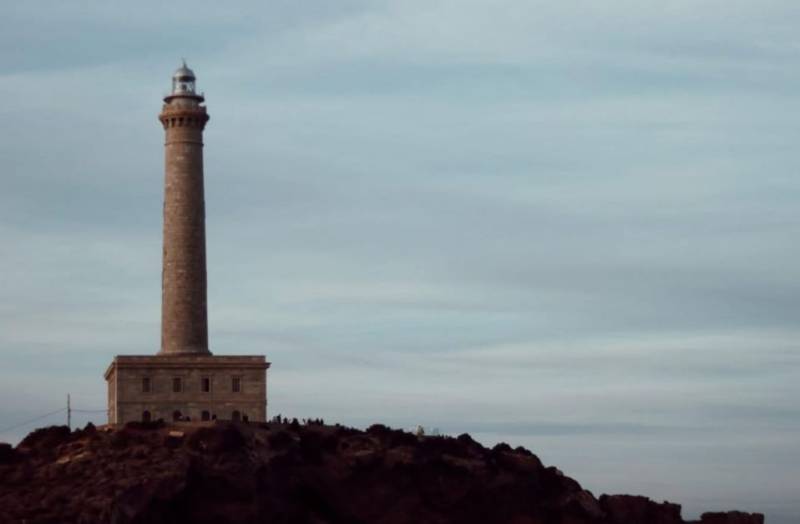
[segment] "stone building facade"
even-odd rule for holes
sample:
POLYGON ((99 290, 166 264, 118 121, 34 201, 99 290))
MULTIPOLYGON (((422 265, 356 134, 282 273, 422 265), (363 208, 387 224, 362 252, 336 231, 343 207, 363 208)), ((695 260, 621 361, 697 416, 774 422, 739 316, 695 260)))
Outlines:
POLYGON ((105 374, 108 385, 108 421, 112 424, 163 419, 172 421, 217 419, 266 421, 266 372, 270 365, 263 355, 247 356, 216 356, 211 354, 208 343, 205 219, 205 202, 203 176, 203 131, 209 118, 204 104, 204 96, 195 90, 195 75, 185 64, 173 74, 171 94, 167 95, 159 118, 165 131, 165 173, 162 290, 161 347, 157 355, 123 355, 115 357, 105 374))
POLYGON ((223 420, 266 421, 266 388, 265 371, 268 366, 263 356, 155 356, 116 356, 107 372, 109 411, 109 423, 124 423, 130 421, 146 421, 162 419, 166 421, 187 420, 197 421, 218 419, 223 420))

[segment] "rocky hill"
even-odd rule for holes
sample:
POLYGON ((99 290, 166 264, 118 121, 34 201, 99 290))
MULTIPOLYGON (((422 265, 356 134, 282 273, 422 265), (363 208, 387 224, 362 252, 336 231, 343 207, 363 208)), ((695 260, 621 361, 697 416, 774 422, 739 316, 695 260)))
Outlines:
MULTIPOLYGON (((420 437, 376 424, 366 431, 318 424, 186 424, 171 426, 156 424, 131 424, 121 428, 87 428, 70 432, 65 426, 44 428, 31 433, 16 448, 0 443, 0 522, 33 524, 106 523, 123 524, 210 523, 352 524, 365 523, 400 524, 476 523, 521 524, 683 524, 680 505, 629 495, 594 496, 554 467, 545 467, 531 451, 500 444, 489 450, 465 435, 457 437, 420 437)), ((763 515, 734 512, 703 514, 701 524, 762 524, 763 515)))

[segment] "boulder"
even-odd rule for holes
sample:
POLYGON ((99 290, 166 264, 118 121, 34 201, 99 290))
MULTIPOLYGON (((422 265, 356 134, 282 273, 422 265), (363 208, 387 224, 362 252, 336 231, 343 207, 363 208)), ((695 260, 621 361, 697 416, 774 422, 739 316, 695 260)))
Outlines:
POLYGON ((735 511, 729 512, 712 512, 704 513, 701 517, 701 524, 764 524, 764 515, 759 513, 747 513, 735 511))
POLYGON ((17 453, 15 449, 11 445, 7 443, 0 443, 0 465, 5 464, 9 464, 13 462, 17 459, 17 453))
POLYGON ((602 495, 600 499, 600 505, 607 515, 610 522, 617 524, 683 524, 680 505, 667 502, 657 503, 644 496, 622 495, 602 495))

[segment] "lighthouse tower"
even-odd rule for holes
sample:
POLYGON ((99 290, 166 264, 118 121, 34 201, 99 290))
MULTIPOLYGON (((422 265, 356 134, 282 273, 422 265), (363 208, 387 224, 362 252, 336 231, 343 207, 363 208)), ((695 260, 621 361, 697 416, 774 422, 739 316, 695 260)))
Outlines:
POLYGON ((160 354, 175 355, 208 355, 207 289, 203 155, 203 131, 209 117, 203 103, 205 98, 196 92, 194 73, 184 63, 173 75, 171 92, 165 98, 159 118, 165 130, 165 173, 164 198, 161 345, 160 354))
POLYGON ((170 94, 166 95, 159 118, 165 132, 165 165, 164 182, 161 335, 160 350, 154 355, 117 355, 104 375, 108 384, 108 422, 112 424, 163 419, 174 423, 209 422, 217 419, 239 421, 265 421, 267 405, 266 390, 266 374, 270 364, 263 355, 212 355, 209 347, 207 303, 207 286, 203 152, 203 131, 209 119, 204 103, 204 96, 197 91, 195 75, 185 62, 174 72, 170 94))

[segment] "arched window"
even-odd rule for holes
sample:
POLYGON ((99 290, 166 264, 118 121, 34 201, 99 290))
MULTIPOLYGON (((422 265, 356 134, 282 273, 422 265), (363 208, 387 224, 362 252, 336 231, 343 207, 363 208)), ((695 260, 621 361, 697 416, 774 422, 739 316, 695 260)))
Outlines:
POLYGON ((175 410, 173 413, 173 421, 179 421, 182 417, 180 410, 175 410))
POLYGON ((210 413, 207 411, 202 411, 201 418, 202 421, 209 421, 211 418, 210 413))
POLYGON ((148 410, 144 410, 142 414, 142 421, 145 422, 151 422, 152 418, 151 414, 148 410))
POLYGON ((232 413, 232 420, 235 422, 239 422, 241 419, 241 415, 239 411, 238 410, 234 410, 232 413))

